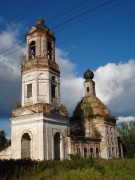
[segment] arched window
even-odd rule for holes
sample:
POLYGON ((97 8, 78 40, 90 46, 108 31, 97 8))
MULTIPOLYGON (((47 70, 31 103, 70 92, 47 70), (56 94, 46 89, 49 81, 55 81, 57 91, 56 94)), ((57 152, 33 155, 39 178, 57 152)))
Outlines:
POLYGON ((53 98, 57 98, 57 81, 55 77, 56 76, 52 76, 51 83, 51 97, 53 98))
POLYGON ((87 156, 87 147, 84 147, 84 158, 88 157, 87 156))
POLYGON ((112 147, 112 157, 115 157, 114 147, 112 147))
POLYGON ((33 97, 32 96, 32 84, 28 84, 27 87, 27 98, 33 97))
POLYGON ((36 46, 35 41, 32 41, 29 46, 29 58, 34 59, 35 59, 35 48, 36 50, 35 46, 35 44, 36 46))
POLYGON ((24 133, 21 139, 21 157, 22 159, 27 158, 31 158, 31 152, 30 154, 31 144, 31 139, 28 133, 24 133))
POLYGON ((90 157, 94 157, 94 153, 93 148, 94 147, 90 146, 90 157))
POLYGON ((96 147, 96 157, 99 157, 99 149, 100 148, 96 147))
POLYGON ((80 146, 78 145, 77 144, 76 151, 78 155, 82 154, 80 152, 80 146))
POLYGON ((111 158, 111 148, 109 146, 108 149, 109 158, 111 158))

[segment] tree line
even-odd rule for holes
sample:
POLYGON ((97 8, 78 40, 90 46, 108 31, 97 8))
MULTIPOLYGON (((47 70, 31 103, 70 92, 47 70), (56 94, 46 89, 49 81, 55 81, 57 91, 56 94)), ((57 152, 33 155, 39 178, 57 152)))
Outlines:
POLYGON ((135 157, 135 122, 133 122, 129 125, 126 123, 121 123, 121 125, 116 129, 118 129, 118 133, 120 137, 121 141, 122 139, 124 153, 124 157, 131 158, 135 157))
POLYGON ((11 140, 7 138, 6 139, 6 134, 4 130, 1 130, 0 133, 0 151, 1 151, 5 149, 11 144, 11 140))

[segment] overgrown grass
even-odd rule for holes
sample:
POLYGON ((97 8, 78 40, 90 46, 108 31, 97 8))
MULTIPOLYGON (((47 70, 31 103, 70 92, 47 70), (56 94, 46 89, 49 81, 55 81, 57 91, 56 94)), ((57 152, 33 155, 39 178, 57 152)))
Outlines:
POLYGON ((115 180, 134 180, 135 178, 135 169, 134 167, 135 163, 135 159, 113 159, 109 160, 97 159, 85 158, 87 159, 77 158, 72 159, 74 160, 57 161, 51 160, 47 161, 43 161, 21 160, 0 160, 0 179, 3 180, 13 180, 47 180, 115 180))

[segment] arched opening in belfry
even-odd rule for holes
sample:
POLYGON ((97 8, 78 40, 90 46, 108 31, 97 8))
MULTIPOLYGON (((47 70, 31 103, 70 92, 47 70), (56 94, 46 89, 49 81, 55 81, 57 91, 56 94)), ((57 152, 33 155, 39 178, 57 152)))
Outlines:
POLYGON ((51 97, 54 98, 58 98, 58 91, 57 80, 55 76, 52 76, 51 83, 51 97))
POLYGON ((89 87, 87 87, 87 92, 89 92, 89 87))
POLYGON ((31 59, 35 59, 35 53, 36 45, 35 41, 32 41, 29 46, 29 58, 31 59))
POLYGON ((21 141, 21 157, 22 159, 27 158, 31 158, 31 139, 28 133, 24 133, 22 136, 21 141))
POLYGON ((60 146, 61 142, 59 141, 61 141, 60 138, 60 134, 58 131, 56 134, 55 132, 54 139, 54 159, 56 160, 60 160, 60 146))
POLYGON ((52 45, 50 40, 48 40, 47 43, 47 51, 48 59, 52 59, 52 45))

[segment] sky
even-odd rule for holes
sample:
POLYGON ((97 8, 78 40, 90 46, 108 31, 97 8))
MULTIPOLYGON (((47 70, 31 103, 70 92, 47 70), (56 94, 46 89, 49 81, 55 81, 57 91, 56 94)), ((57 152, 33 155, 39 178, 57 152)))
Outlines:
POLYGON ((59 64, 61 73, 61 103, 66 105, 71 115, 76 105, 84 95, 84 81, 83 74, 89 67, 94 73, 94 80, 96 83, 96 94, 109 109, 113 115, 117 117, 119 122, 126 121, 135 121, 135 72, 134 74, 135 66, 135 21, 135 0, 75 0, 69 1, 55 0, 47 0, 19 1, 15 0, 13 1, 6 0, 1 1, 0 12, 0 94, 0 130, 4 129, 10 137, 10 120, 11 114, 15 101, 21 99, 21 85, 20 62, 20 56, 25 53, 25 35, 29 32, 30 27, 37 24, 37 19, 40 17, 44 18, 46 26, 50 28, 55 34, 56 40, 56 62, 59 64))

